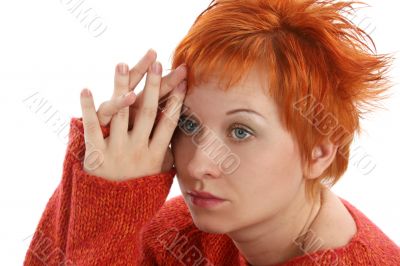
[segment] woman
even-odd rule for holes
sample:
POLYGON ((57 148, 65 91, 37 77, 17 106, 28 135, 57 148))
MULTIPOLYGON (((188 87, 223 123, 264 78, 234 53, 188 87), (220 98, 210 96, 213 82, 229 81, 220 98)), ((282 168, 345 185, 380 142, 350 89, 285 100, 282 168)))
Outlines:
POLYGON ((336 196, 329 188, 337 182, 346 170, 349 158, 349 148, 355 132, 360 132, 359 118, 366 111, 370 111, 388 88, 386 75, 390 61, 388 56, 374 54, 367 43, 368 35, 345 18, 342 13, 354 3, 338 2, 257 0, 251 1, 220 0, 212 3, 197 19, 188 33, 175 50, 172 65, 173 71, 166 77, 161 78, 161 64, 156 61, 156 54, 151 49, 130 72, 126 64, 121 64, 116 68, 114 93, 111 100, 102 104, 96 112, 90 91, 83 90, 81 96, 82 118, 72 118, 62 180, 47 205, 25 258, 25 265, 59 264, 82 265, 373 265, 400 265, 400 248, 349 202, 336 196), (176 173, 182 195, 165 202, 176 173), (147 71, 144 92, 136 95, 132 92, 147 71))

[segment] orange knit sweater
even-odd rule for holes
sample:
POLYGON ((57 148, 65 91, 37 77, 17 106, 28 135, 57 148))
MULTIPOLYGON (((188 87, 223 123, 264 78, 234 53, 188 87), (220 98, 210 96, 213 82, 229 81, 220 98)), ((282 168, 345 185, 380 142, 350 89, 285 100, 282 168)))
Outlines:
MULTIPOLYGON (((61 181, 48 202, 34 234, 25 258, 24 265, 176 265, 248 265, 227 235, 206 233, 197 229, 193 223, 190 213, 182 197, 178 196, 166 201, 176 170, 174 168, 167 172, 125 181, 117 182, 90 175, 83 171, 81 162, 85 151, 82 118, 71 118, 69 140, 65 157, 61 181)), ((345 200, 341 199, 355 220, 358 231, 349 243, 344 247, 328 250, 324 250, 294 258, 281 265, 400 265, 400 248, 392 241, 365 216, 353 206, 345 200)), ((110 128, 102 127, 103 135, 108 136, 110 128)))

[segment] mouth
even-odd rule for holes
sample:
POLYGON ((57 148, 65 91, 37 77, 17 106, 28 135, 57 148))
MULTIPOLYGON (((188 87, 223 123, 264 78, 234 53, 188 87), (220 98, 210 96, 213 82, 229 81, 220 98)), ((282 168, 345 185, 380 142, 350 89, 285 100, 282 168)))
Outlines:
POLYGON ((213 200, 211 199, 218 200, 225 200, 212 194, 208 192, 202 191, 191 190, 186 193, 190 196, 203 199, 208 199, 213 200))
POLYGON ((196 206, 198 207, 207 208, 215 207, 219 205, 225 201, 225 199, 220 198, 211 194, 212 193, 204 192, 194 191, 190 191, 186 193, 189 195, 191 203, 196 206))

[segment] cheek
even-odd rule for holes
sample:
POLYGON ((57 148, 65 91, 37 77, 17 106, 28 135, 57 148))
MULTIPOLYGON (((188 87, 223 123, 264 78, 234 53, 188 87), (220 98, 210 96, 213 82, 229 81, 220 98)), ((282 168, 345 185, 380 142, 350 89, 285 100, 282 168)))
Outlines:
POLYGON ((178 134, 174 134, 171 139, 171 148, 172 154, 174 158, 175 165, 178 170, 179 173, 181 171, 180 166, 182 166, 187 165, 188 161, 191 157, 190 158, 192 144, 189 138, 182 137, 178 134))
POLYGON ((179 128, 176 128, 171 138, 171 150, 174 156, 179 156, 179 153, 183 146, 182 139, 180 136, 179 128))
POLYGON ((260 145, 256 148, 254 148, 252 153, 242 157, 241 164, 236 175, 239 179, 235 179, 235 185, 238 195, 242 200, 244 206, 253 206, 262 210, 270 209, 272 211, 281 207, 288 203, 296 194, 302 181, 302 174, 299 161, 299 156, 293 146, 286 142, 285 144, 267 145, 260 145))
POLYGON ((298 152, 291 141, 283 139, 281 142, 275 142, 280 144, 275 145, 272 153, 267 153, 268 157, 265 164, 268 168, 268 172, 267 175, 270 180, 270 185, 279 193, 283 193, 291 195, 294 193, 302 179, 302 174, 300 164, 300 160, 298 152))

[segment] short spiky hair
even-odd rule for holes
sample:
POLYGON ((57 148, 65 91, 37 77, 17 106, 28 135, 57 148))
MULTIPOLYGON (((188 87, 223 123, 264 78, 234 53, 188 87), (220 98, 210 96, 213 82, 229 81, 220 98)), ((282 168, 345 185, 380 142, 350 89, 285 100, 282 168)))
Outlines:
POLYGON ((392 57, 385 55, 377 55, 374 42, 368 34, 346 18, 346 14, 352 14, 355 5, 363 2, 343 2, 308 0, 218 0, 213 2, 198 17, 183 40, 177 46, 172 56, 172 69, 186 62, 188 69, 188 94, 193 86, 218 73, 220 80, 226 81, 224 90, 238 83, 253 66, 257 66, 260 76, 266 83, 270 95, 278 106, 282 123, 298 142, 303 163, 311 163, 311 152, 314 147, 328 138, 339 146, 335 159, 319 178, 310 180, 306 182, 307 195, 314 198, 321 182, 334 185, 347 169, 349 158, 349 148, 355 132, 360 133, 359 120, 366 111, 371 111, 378 101, 388 96, 382 95, 390 86, 387 74, 392 57))

